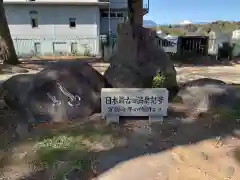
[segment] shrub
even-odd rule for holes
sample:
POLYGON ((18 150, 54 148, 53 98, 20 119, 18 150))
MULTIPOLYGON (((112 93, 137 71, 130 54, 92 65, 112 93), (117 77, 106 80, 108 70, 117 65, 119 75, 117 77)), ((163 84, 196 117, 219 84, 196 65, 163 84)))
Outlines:
POLYGON ((160 71, 158 71, 155 76, 154 78, 153 76, 152 84, 152 88, 167 88, 176 87, 177 83, 176 82, 176 77, 174 75, 166 74, 160 71))
POLYGON ((160 71, 158 72, 157 73, 155 77, 153 77, 152 83, 152 87, 155 88, 161 88, 165 87, 165 83, 166 79, 165 75, 161 72, 160 71))

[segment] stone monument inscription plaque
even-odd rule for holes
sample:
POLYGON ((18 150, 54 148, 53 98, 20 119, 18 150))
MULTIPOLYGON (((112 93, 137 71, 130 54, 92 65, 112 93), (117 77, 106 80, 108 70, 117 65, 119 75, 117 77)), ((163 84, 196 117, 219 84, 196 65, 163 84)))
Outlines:
POLYGON ((101 108, 102 116, 106 119, 107 123, 114 122, 119 122, 119 116, 145 116, 149 117, 149 123, 156 122, 163 122, 163 117, 167 115, 168 101, 168 90, 165 88, 107 88, 103 88, 101 92, 101 108))

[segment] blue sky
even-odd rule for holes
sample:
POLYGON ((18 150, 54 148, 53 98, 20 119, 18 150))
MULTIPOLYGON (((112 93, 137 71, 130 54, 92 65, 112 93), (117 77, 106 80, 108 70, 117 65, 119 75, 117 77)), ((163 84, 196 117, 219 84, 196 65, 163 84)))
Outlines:
MULTIPOLYGON (((150 0, 150 10, 148 14, 143 18, 146 20, 152 20, 158 24, 165 24, 178 23, 187 20, 194 22, 206 22, 218 20, 231 20, 240 21, 240 0, 150 0)), ((144 0, 145 4, 148 0, 144 0)))

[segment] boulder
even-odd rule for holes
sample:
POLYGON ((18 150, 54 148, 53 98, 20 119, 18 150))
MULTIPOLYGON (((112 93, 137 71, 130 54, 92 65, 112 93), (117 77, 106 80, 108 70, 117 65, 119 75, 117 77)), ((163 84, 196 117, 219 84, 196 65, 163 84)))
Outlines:
POLYGON ((17 75, 13 76, 5 81, 4 82, 1 86, 1 95, 4 99, 5 104, 10 108, 16 112, 21 118, 18 120, 22 121, 21 120, 25 121, 25 114, 24 116, 25 109, 23 105, 27 98, 29 91, 33 88, 34 80, 35 76, 32 74, 19 74, 21 75, 17 75))
POLYGON ((57 80, 62 76, 66 75, 70 73, 74 76, 81 78, 79 77, 85 78, 85 82, 86 80, 90 86, 91 86, 99 92, 99 88, 108 87, 112 87, 104 77, 96 70, 90 65, 87 63, 82 61, 76 60, 72 60, 70 61, 59 61, 44 69, 35 75, 37 75, 37 76, 35 87, 37 86, 41 86, 41 84, 48 80, 57 80))
POLYGON ((31 113, 30 114, 29 119, 33 119, 38 122, 53 121, 55 122, 64 121, 75 118, 83 117, 87 117, 95 113, 100 112, 101 108, 100 97, 101 93, 101 89, 107 87, 111 87, 102 75, 93 68, 88 64, 83 62, 75 61, 71 61, 69 62, 59 62, 54 64, 50 67, 43 70, 37 74, 34 83, 34 88, 29 92, 28 96, 28 100, 26 101, 26 105, 31 113))
POLYGON ((34 75, 22 75, 16 76, 8 80, 4 84, 5 94, 5 103, 11 108, 17 111, 20 116, 21 121, 31 124, 56 121, 65 121, 73 118, 86 117, 96 112, 100 112, 100 98, 101 88, 107 87, 111 87, 107 82, 104 77, 88 64, 83 62, 75 61, 70 61, 66 62, 57 62, 46 68, 34 75))
POLYGON ((235 108, 240 101, 239 90, 238 90, 230 85, 228 85, 222 81, 216 79, 206 78, 190 81, 182 85, 175 98, 176 99, 182 103, 187 107, 189 113, 193 115, 198 115, 202 113, 212 112, 213 111, 221 109, 231 109, 235 108))
POLYGON ((17 75, 13 76, 4 82, 1 86, 1 96, 3 97, 5 105, 6 105, 10 108, 5 108, 4 113, 12 114, 11 115, 11 116, 4 114, 4 117, 0 119, 0 125, 5 131, 9 132, 12 137, 12 138, 8 137, 11 139, 13 138, 24 137, 26 136, 29 129, 29 124, 26 118, 26 109, 24 105, 23 105, 27 98, 28 93, 33 86, 34 76, 35 75, 29 74, 20 74, 22 75, 17 75))
POLYGON ((116 43, 115 49, 112 53, 110 60, 110 65, 106 71, 104 75, 110 84, 115 88, 152 88, 153 78, 161 72, 161 75, 164 76, 165 81, 169 81, 162 86, 168 88, 177 87, 176 75, 176 71, 172 62, 167 54, 156 43, 156 33, 148 28, 144 28, 139 25, 136 25, 132 27, 127 23, 123 23, 119 28, 116 43))

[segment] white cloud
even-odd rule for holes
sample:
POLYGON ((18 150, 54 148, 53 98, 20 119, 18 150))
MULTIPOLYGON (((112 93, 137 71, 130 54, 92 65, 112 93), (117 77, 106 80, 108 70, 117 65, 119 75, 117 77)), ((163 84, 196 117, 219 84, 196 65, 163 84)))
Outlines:
POLYGON ((185 21, 178 23, 181 25, 193 24, 192 23, 192 22, 188 20, 183 20, 185 21))

